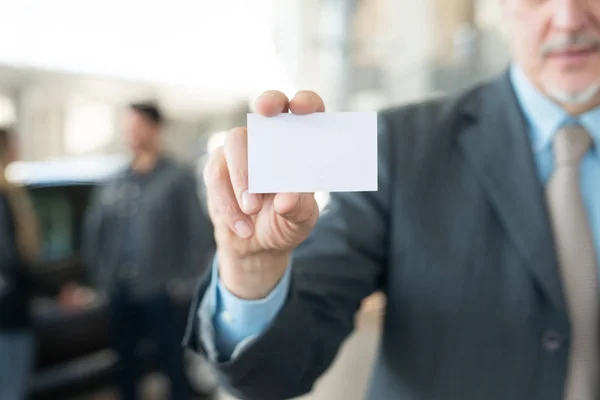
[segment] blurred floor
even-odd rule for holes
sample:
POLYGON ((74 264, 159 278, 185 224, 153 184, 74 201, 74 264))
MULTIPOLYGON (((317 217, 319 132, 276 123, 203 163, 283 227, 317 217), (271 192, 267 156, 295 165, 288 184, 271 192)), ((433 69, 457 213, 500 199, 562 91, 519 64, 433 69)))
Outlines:
MULTIPOLYGON (((371 374, 371 370, 379 340, 384 300, 381 296, 376 295, 366 301, 363 311, 357 317, 357 329, 347 340, 334 364, 316 385, 312 394, 297 399, 299 400, 360 400, 364 398, 364 394, 371 374)), ((143 383, 143 400, 165 400, 166 381, 159 375, 151 375, 143 383)), ((115 389, 108 389, 97 393, 69 400, 113 400, 117 398, 115 389)), ((219 393, 211 398, 199 398, 195 400, 238 400, 225 393, 219 393)))

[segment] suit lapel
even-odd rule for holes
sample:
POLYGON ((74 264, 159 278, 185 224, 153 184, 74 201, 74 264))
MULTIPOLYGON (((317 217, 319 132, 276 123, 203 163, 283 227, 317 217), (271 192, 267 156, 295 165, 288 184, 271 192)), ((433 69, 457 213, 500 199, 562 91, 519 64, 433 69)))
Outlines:
POLYGON ((508 74, 475 92, 464 104, 464 111, 477 121, 461 134, 459 142, 467 158, 472 165, 514 244, 524 258, 533 277, 556 308, 561 311, 565 310, 564 297, 544 195, 543 187, 538 176, 527 126, 514 93, 508 74))

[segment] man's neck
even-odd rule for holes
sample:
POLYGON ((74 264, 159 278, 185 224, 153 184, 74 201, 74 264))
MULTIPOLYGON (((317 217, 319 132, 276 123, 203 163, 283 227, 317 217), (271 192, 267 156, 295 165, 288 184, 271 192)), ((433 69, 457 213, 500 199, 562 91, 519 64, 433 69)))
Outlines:
POLYGON ((160 157, 160 152, 156 151, 146 152, 148 151, 144 151, 139 153, 135 154, 132 162, 131 167, 135 172, 143 174, 148 173, 154 169, 160 157))

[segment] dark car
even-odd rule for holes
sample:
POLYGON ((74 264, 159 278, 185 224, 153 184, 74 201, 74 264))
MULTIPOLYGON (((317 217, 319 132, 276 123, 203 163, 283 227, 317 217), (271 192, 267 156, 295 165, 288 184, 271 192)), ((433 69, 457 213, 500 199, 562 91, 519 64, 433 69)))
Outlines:
MULTIPOLYGON (((11 179, 27 187, 39 217, 43 238, 42 260, 34 270, 35 294, 32 304, 37 348, 36 368, 31 385, 31 396, 37 399, 52 399, 63 398, 112 383, 117 362, 116 354, 109 347, 106 299, 99 294, 84 308, 70 308, 61 303, 60 296, 67 284, 74 282, 82 286, 89 286, 86 269, 82 264, 79 252, 81 241, 82 219, 94 188, 118 170, 125 161, 120 158, 96 159, 34 163, 20 163, 11 168, 11 179)), ((188 352, 185 360, 190 386, 197 395, 211 395, 217 388, 217 378, 203 358, 188 352)), ((183 337, 188 310, 196 280, 187 279, 174 282, 170 291, 178 311, 178 323, 183 337)), ((141 342, 139 351, 149 373, 158 367, 152 341, 141 342)))

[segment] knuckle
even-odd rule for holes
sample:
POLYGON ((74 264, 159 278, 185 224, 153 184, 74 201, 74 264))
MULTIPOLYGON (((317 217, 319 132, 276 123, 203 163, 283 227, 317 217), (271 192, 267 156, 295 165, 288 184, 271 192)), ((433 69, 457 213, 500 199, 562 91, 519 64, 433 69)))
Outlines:
POLYGON ((224 143, 225 141, 225 147, 229 147, 230 145, 243 137, 245 133, 246 129, 245 127, 236 127, 231 129, 226 133, 224 143))
POLYGON ((223 150, 226 157, 229 159, 242 156, 239 153, 240 149, 243 148, 246 140, 246 129, 241 127, 232 129, 226 133, 224 140, 223 150))
POLYGON ((247 165, 243 160, 245 159, 245 155, 241 153, 245 147, 242 145, 242 141, 245 140, 245 135, 246 131, 245 128, 234 128, 226 134, 225 143, 225 153, 228 164, 229 173, 229 177, 234 186, 241 186, 246 184, 247 180, 247 165))
POLYGON ((237 203, 233 203, 228 200, 230 199, 221 198, 217 198, 215 206, 216 210, 216 213, 219 217, 225 224, 232 227, 234 223, 241 218, 241 213, 237 207, 237 203))
POLYGON ((217 206, 214 201, 213 196, 208 196, 207 199, 207 206, 210 217, 213 223, 215 223, 215 224, 220 221, 220 214, 217 206))
POLYGON ((247 167, 243 165, 236 165, 234 170, 230 171, 231 179, 232 183, 234 186, 234 190, 238 190, 240 186, 247 186, 248 176, 247 167))
POLYGON ((203 172, 203 176, 208 189, 209 188, 213 187, 217 184, 220 183, 228 177, 227 167, 222 147, 217 148, 211 156, 203 172))

